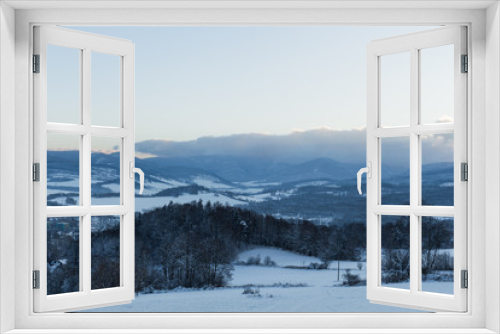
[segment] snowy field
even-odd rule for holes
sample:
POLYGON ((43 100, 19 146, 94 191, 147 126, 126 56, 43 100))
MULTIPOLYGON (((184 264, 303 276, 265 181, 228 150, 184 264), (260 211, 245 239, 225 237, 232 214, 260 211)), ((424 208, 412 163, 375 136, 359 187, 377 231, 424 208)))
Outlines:
MULTIPOLYGON (((237 260, 246 262, 250 257, 254 257, 260 256, 262 262, 266 256, 269 256, 271 260, 275 262, 277 266, 281 267, 292 266, 307 266, 311 263, 321 263, 320 259, 316 257, 307 256, 270 247, 260 247, 239 253, 237 260)), ((340 269, 348 269, 357 270, 357 262, 344 261, 340 261, 340 269)), ((337 269, 337 262, 332 262, 328 268, 337 269)), ((362 261, 363 269, 366 264, 362 261)))
MULTIPOLYGON (((227 183, 215 177, 208 175, 195 175, 190 179, 182 181, 154 176, 147 178, 145 182, 143 195, 153 197, 135 197, 136 211, 142 212, 166 205, 171 201, 175 203, 188 203, 201 200, 205 203, 209 201, 233 206, 240 205, 245 205, 251 202, 262 202, 270 200, 278 200, 295 195, 300 187, 319 186, 334 188, 339 186, 328 181, 314 181, 298 183, 293 189, 273 190, 265 190, 269 187, 282 185, 278 182, 258 182, 258 181, 227 183), (196 185, 209 189, 196 194, 185 193, 178 196, 167 196, 155 197, 156 194, 163 190, 196 185)), ((80 184, 79 178, 72 175, 58 174, 53 176, 54 181, 48 180, 47 195, 78 193, 80 184)), ((92 178, 92 184, 99 184, 99 190, 119 195, 120 191, 120 184, 116 182, 104 182, 99 178, 92 178)), ((104 197, 92 197, 92 205, 119 205, 118 196, 104 197)), ((71 197, 76 203, 80 202, 78 196, 62 196, 57 198, 52 198, 51 201, 66 206, 66 197, 71 197)))
MULTIPOLYGON (((263 261, 267 255, 275 262, 277 266, 234 265, 233 279, 228 287, 211 289, 177 289, 172 291, 147 294, 140 294, 129 304, 94 309, 90 312, 242 312, 360 312, 420 312, 414 310, 375 304, 371 304, 366 298, 366 286, 358 286, 352 287, 342 286, 342 276, 346 269, 351 269, 351 273, 360 275, 361 280, 366 278, 365 262, 361 270, 357 270, 357 262, 341 262, 340 281, 337 280, 336 262, 326 270, 292 269, 283 266, 306 266, 310 263, 320 262, 317 258, 304 256, 281 250, 265 247, 261 247, 240 253, 238 261, 245 261, 249 258, 259 255, 263 261), (253 294, 243 294, 244 288, 250 284, 253 294)), ((453 293, 453 282, 425 282, 426 290, 444 293, 453 293)), ((407 283, 389 284, 390 287, 399 288, 405 287, 407 283)))
MULTIPOLYGON (((205 203, 209 201, 213 203, 218 202, 226 204, 227 203, 232 206, 246 204, 246 203, 226 196, 212 193, 207 193, 203 194, 184 194, 177 197, 163 196, 165 197, 135 197, 135 212, 141 212, 150 210, 167 205, 172 201, 173 202, 182 204, 185 203, 190 203, 193 201, 197 201, 200 199, 205 203)), ((93 197, 92 202, 93 205, 115 205, 116 198, 102 197, 103 198, 93 197)))

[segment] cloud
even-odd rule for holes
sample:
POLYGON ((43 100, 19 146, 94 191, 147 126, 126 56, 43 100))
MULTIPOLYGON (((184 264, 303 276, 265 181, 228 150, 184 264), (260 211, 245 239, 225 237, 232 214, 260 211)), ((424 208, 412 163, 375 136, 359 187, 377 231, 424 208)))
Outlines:
MULTIPOLYGON (((165 140, 147 140, 136 144, 136 151, 145 156, 174 157, 210 156, 227 156, 248 157, 269 159, 276 162, 300 163, 320 157, 327 157, 340 162, 358 164, 362 167, 366 162, 366 129, 340 130, 335 130, 325 127, 311 130, 295 130, 291 133, 286 135, 277 135, 250 133, 218 137, 201 137, 196 140, 180 142, 165 140)), ((407 167, 409 162, 409 140, 407 136, 403 138, 390 138, 383 145, 383 163, 407 167)), ((425 147, 433 147, 426 155, 426 163, 440 161, 444 151, 450 151, 449 140, 443 140, 442 136, 427 136, 425 142, 425 147)))
POLYGON ((181 142, 162 140, 148 140, 136 144, 136 151, 163 157, 216 156, 237 156, 254 157, 271 159, 277 162, 292 162, 297 163, 320 157, 328 157, 341 161, 349 162, 354 161, 359 162, 364 161, 366 136, 364 131, 337 131, 323 128, 305 131, 295 131, 287 135, 273 135, 252 133, 248 134, 238 134, 220 137, 201 137, 196 140, 181 142))
POLYGON ((443 116, 438 119, 437 118, 437 123, 448 123, 453 122, 453 118, 447 115, 445 115, 443 116))

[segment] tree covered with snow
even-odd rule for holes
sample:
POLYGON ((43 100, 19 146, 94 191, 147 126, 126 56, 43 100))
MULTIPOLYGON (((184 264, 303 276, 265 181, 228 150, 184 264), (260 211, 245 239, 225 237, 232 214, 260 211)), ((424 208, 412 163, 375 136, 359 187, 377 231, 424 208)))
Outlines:
POLYGON ((186 204, 177 204, 173 203, 145 213, 136 213, 136 290, 141 292, 180 287, 216 287, 225 286, 231 279, 232 264, 240 251, 254 245, 271 246, 310 256, 319 256, 330 250, 336 250, 330 255, 339 260, 357 260, 365 247, 365 230, 361 223, 328 226, 318 225, 306 220, 295 220, 291 221, 257 213, 247 209, 208 202, 204 204, 199 201, 186 204))
MULTIPOLYGON (((263 214, 244 208, 200 201, 184 204, 172 203, 148 212, 135 214, 135 279, 137 292, 174 289, 179 287, 190 288, 221 287, 228 285, 232 278, 233 265, 239 252, 254 246, 274 247, 300 254, 320 258, 323 264, 316 269, 327 268, 327 264, 333 261, 363 261, 366 251, 366 225, 358 222, 345 222, 339 225, 319 225, 304 219, 285 219, 263 214)), ((47 226, 48 240, 48 294, 79 291, 79 220, 75 218, 51 218, 47 226)), ((92 221, 92 289, 97 289, 118 286, 120 279, 120 230, 119 217, 104 216, 92 221)), ((400 282, 409 278, 409 217, 394 217, 382 224, 382 279, 386 282, 400 282)), ((453 266, 453 254, 442 250, 453 249, 453 221, 427 217, 422 226, 422 238, 423 274, 440 275, 439 270, 450 270, 453 266)), ((273 260, 265 258, 249 265, 273 265, 273 260)))

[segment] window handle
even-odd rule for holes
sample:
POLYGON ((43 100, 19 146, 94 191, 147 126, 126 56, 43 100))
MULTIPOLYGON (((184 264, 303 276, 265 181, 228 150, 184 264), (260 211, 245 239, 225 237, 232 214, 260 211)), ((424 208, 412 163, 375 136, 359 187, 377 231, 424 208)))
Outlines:
POLYGON ((368 166, 359 170, 357 174, 357 188, 360 195, 362 194, 361 185, 361 178, 363 173, 367 173, 367 178, 371 178, 371 162, 368 162, 367 164, 368 166))
POLYGON ((132 160, 129 164, 129 169, 130 173, 129 175, 131 179, 134 179, 135 177, 135 173, 139 174, 140 178, 140 187, 139 194, 142 194, 144 189, 144 173, 140 168, 136 168, 134 167, 134 163, 132 160))

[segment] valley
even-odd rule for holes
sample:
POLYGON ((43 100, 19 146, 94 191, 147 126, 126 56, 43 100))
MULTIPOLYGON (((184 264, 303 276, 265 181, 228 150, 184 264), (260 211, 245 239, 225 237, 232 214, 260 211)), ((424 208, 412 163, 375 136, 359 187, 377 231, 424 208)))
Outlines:
MULTIPOLYGON (((146 173, 144 195, 136 195, 136 211, 142 212, 166 205, 171 201, 175 203, 187 203, 199 200, 245 207, 259 213, 270 214, 276 217, 291 219, 307 219, 318 224, 341 224, 345 222, 364 222, 366 215, 365 197, 357 193, 355 175, 360 166, 348 163, 341 163, 329 158, 318 158, 295 164, 289 163, 276 163, 270 159, 229 157, 228 156, 210 157, 201 156, 185 158, 156 158, 136 159, 136 165, 146 173)), ((48 205, 76 205, 79 201, 79 183, 78 156, 75 151, 48 151, 48 205)), ((115 205, 119 203, 120 178, 119 163, 119 153, 108 154, 93 152, 92 157, 92 205, 115 205)), ((423 192, 433 195, 425 197, 430 206, 433 201, 441 205, 453 205, 453 167, 451 163, 423 165, 423 192)), ((393 204, 407 204, 404 199, 409 198, 409 185, 408 170, 400 167, 383 165, 382 170, 383 175, 382 192, 382 200, 386 199, 393 204)))

